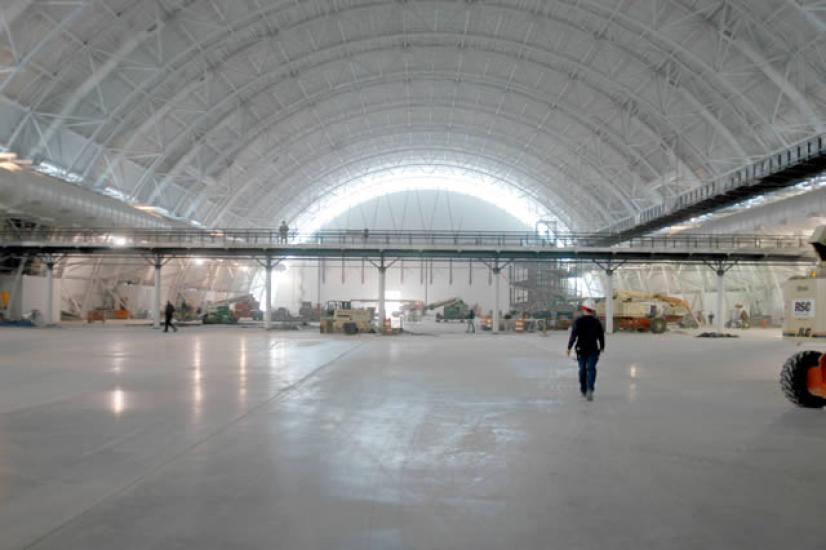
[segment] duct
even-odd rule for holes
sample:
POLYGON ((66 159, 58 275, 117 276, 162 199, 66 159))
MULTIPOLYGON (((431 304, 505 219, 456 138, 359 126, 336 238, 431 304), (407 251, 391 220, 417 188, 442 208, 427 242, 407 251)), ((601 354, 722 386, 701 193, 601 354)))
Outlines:
POLYGON ((174 225, 184 225, 137 209, 116 199, 105 196, 63 181, 28 170, 17 172, 0 171, 0 212, 7 217, 20 217, 36 220, 48 225, 61 226, 94 227, 168 228, 174 225))
POLYGON ((719 234, 728 233, 801 234, 809 235, 816 226, 826 223, 826 187, 770 203, 753 207, 721 218, 709 221, 687 231, 691 233, 719 234))

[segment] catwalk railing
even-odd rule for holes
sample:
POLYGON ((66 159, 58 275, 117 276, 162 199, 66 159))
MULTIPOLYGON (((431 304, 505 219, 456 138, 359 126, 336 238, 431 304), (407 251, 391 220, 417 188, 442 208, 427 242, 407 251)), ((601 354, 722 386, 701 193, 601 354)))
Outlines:
POLYGON ((682 258, 698 261, 731 257, 745 261, 801 262, 814 258, 807 236, 769 235, 684 235, 636 237, 614 246, 605 245, 606 234, 569 233, 553 235, 530 232, 412 231, 373 231, 357 230, 325 231, 309 234, 271 230, 245 230, 241 229, 209 230, 43 229, 23 232, 8 231, 0 232, 0 252, 8 254, 157 254, 169 256, 214 256, 375 257, 381 255, 404 257, 474 257, 522 259, 610 258, 678 260, 682 258))
POLYGON ((646 209, 635 215, 616 222, 604 230, 612 235, 609 242, 617 242, 661 229, 699 215, 717 210, 765 193, 793 186, 826 171, 826 134, 805 140, 734 172, 696 188, 684 192, 658 205, 646 209))

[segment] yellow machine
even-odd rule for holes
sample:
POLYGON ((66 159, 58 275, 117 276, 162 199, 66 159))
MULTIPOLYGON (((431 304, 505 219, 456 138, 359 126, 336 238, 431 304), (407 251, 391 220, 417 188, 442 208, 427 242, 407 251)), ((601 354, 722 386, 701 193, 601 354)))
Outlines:
MULTIPOLYGON (((697 321, 687 301, 679 298, 662 294, 619 290, 614 293, 614 326, 619 330, 631 330, 645 332, 660 333, 665 332, 668 324, 677 324, 685 328, 693 328, 697 326, 697 321)), ((596 307, 598 317, 604 320, 606 307, 605 300, 600 300, 596 307)))
POLYGON ((375 308, 353 309, 351 301, 328 301, 325 309, 322 313, 320 324, 320 333, 341 333, 352 334, 374 332, 373 320, 375 315, 375 308))

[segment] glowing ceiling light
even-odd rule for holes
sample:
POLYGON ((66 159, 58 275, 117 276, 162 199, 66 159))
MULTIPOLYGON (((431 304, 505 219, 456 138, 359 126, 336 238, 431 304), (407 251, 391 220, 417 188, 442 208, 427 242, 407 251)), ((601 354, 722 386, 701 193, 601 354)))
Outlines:
MULTIPOLYGON (((325 191, 321 197, 314 197, 314 202, 299 214, 292 225, 299 229, 302 234, 310 235, 318 231, 345 212, 369 201, 383 196, 406 191, 438 191, 463 194, 482 200, 505 211, 527 226, 533 229, 540 220, 558 220, 556 216, 534 197, 516 186, 492 176, 461 169, 450 169, 435 172, 430 168, 411 167, 400 171, 388 170, 356 179, 325 191)), ((567 229, 563 224, 558 222, 561 231, 567 229)))
POLYGON ((110 239, 111 244, 116 247, 124 247, 128 245, 128 240, 126 237, 120 236, 111 236, 110 239))

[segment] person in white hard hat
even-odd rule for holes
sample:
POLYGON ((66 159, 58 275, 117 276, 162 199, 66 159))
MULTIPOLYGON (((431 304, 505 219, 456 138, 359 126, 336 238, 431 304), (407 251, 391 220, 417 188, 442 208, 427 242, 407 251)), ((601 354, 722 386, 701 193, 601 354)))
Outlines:
POLYGON ((573 323, 566 353, 570 357, 571 349, 575 346, 579 368, 580 389, 583 396, 589 401, 593 401, 593 397, 597 372, 596 367, 600 354, 605 350, 604 328, 599 319, 595 317, 594 303, 589 301, 583 304, 580 308, 583 314, 573 323))

